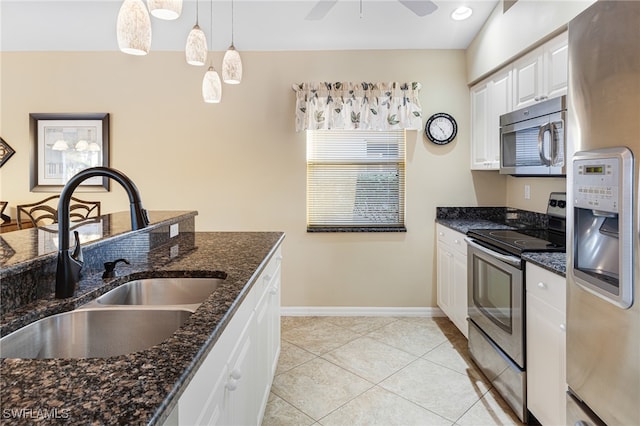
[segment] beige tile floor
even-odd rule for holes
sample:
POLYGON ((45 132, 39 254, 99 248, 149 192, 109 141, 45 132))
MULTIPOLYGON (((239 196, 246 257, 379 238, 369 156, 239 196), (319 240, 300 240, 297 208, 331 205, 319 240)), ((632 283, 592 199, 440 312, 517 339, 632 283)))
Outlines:
POLYGON ((361 425, 421 425, 521 425, 517 418, 468 357, 465 338, 447 318, 343 317, 282 317, 282 348, 262 426, 289 426, 320 425, 324 426, 361 425))

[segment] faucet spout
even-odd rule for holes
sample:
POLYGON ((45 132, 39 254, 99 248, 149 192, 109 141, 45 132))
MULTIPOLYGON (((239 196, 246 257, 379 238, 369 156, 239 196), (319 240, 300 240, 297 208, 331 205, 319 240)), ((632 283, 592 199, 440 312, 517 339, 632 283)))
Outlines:
POLYGON ((58 239, 59 237, 55 298, 67 298, 73 296, 81 274, 82 263, 82 254, 78 233, 74 233, 76 245, 72 253, 70 249, 69 237, 70 223, 70 209, 71 197, 75 189, 85 180, 92 177, 101 176, 110 178, 118 182, 126 190, 130 203, 131 224, 132 230, 144 229, 149 223, 147 212, 143 207, 137 187, 128 177, 118 170, 106 167, 95 167, 81 170, 69 180, 61 192, 58 208, 58 239))

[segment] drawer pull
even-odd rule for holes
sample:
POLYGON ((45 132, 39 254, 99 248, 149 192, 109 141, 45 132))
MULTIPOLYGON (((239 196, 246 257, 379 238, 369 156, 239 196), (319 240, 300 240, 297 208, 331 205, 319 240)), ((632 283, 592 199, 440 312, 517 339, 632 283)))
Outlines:
POLYGON ((268 274, 264 276, 264 280, 266 281, 270 281, 272 279, 271 275, 268 275, 268 274))
POLYGON ((566 332, 566 325, 564 324, 560 324, 560 326, 559 327, 561 331, 566 332))
POLYGON ((456 239, 455 238, 454 243, 459 245, 460 244, 460 240, 456 239))
POLYGON ((547 288, 546 284, 542 282, 538 282, 537 286, 542 289, 546 289, 547 288))
POLYGON ((444 232, 439 232, 440 237, 441 236, 444 236, 445 235, 444 232))
POLYGON ((278 289, 277 286, 272 286, 270 290, 270 294, 273 295, 277 294, 278 289))
POLYGON ((239 380, 242 376, 241 371, 237 369, 233 369, 231 373, 230 372, 230 377, 226 385, 226 387, 229 391, 233 391, 237 389, 239 380))

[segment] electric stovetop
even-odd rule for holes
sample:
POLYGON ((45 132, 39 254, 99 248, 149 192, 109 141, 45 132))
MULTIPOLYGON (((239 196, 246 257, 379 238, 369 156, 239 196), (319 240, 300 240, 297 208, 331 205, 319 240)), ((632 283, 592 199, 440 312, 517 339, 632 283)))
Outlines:
POLYGON ((518 255, 524 252, 565 252, 565 234, 547 229, 520 229, 516 230, 494 229, 472 229, 466 234, 471 237, 502 249, 510 253, 518 255))
POLYGON ((548 228, 530 228, 510 230, 506 229, 473 229, 467 232, 468 236, 484 243, 484 245, 496 247, 505 251, 519 256, 524 252, 564 252, 566 243, 565 238, 566 216, 566 193, 551 192, 547 206, 548 228))

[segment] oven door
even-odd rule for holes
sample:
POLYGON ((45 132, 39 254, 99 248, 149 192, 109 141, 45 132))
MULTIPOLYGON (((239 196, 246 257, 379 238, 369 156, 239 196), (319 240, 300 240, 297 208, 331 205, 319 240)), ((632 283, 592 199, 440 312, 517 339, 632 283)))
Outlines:
POLYGON ((521 259, 495 248, 489 248, 476 240, 467 238, 468 246, 468 314, 470 319, 508 356, 518 365, 524 369, 525 364, 524 355, 524 273, 521 259))

